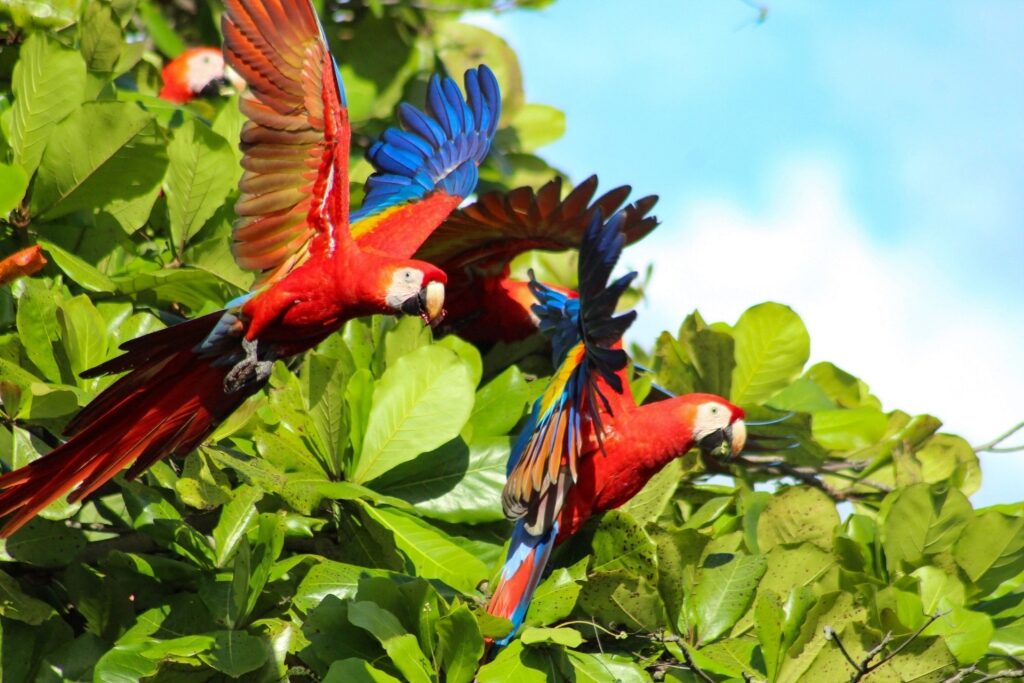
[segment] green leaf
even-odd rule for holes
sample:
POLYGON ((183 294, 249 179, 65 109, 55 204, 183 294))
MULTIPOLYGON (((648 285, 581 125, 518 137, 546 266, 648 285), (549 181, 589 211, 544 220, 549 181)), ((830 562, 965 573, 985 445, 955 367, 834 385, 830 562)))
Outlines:
POLYGON ((733 330, 736 364, 732 374, 731 401, 743 405, 764 403, 799 375, 809 356, 809 335, 800 317, 788 307, 777 303, 764 303, 749 309, 741 316, 733 330))
POLYGON ((103 2, 91 2, 86 5, 84 14, 80 23, 81 50, 90 71, 107 73, 112 72, 120 57, 123 45, 123 37, 120 25, 114 18, 112 8, 103 2))
POLYGON ((729 556, 713 554, 708 556, 697 574, 697 586, 693 597, 696 612, 698 632, 703 643, 712 642, 732 627, 750 606, 759 581, 767 569, 767 562, 762 556, 737 554, 729 556))
POLYGON ((48 604, 24 593, 16 580, 4 572, 0 572, 0 614, 6 618, 23 622, 35 626, 42 624, 55 614, 54 609, 48 604))
POLYGON ((552 628, 526 627, 519 636, 524 645, 545 644, 555 644, 573 648, 577 647, 585 641, 579 631, 569 628, 552 628))
POLYGON ((651 679, 639 663, 635 661, 635 657, 604 653, 588 653, 569 651, 566 654, 575 674, 575 683, 648 683, 651 679))
POLYGON ((466 605, 458 604, 447 614, 440 619, 437 625, 440 652, 444 670, 446 683, 470 683, 484 654, 484 642, 476 619, 466 605))
POLYGON ((954 559, 983 594, 991 592, 1004 581, 1024 571, 1024 518, 1007 516, 997 511, 983 511, 969 521, 956 543, 954 550, 954 559))
POLYGON ((810 542, 825 550, 831 550, 834 530, 840 521, 835 505, 823 492, 809 487, 802 486, 786 488, 774 495, 761 513, 757 523, 757 549, 762 553, 766 553, 777 545, 810 542))
POLYGON ((382 645, 396 667, 409 683, 431 683, 433 676, 433 668, 419 647, 416 637, 406 632, 396 617, 391 613, 381 608, 375 603, 367 601, 355 601, 350 604, 348 614, 351 623, 371 633, 382 645))
POLYGON ((437 346, 426 346, 401 357, 387 369, 375 388, 369 420, 353 478, 358 483, 370 481, 398 465, 411 460, 421 453, 433 450, 456 436, 468 418, 473 405, 474 387, 467 367, 454 352, 437 346))
POLYGON ((885 435, 888 419, 879 409, 872 407, 818 411, 812 415, 812 431, 814 439, 821 445, 828 449, 838 451, 849 451, 869 447, 879 442, 885 435))
POLYGON ((407 556, 414 567, 418 576, 438 579, 464 593, 476 593, 476 586, 488 576, 488 569, 480 559, 466 549, 452 537, 417 517, 393 509, 364 506, 366 513, 393 534, 395 545, 407 556))
POLYGON ((268 657, 269 653, 262 639, 255 637, 244 632, 234 631, 220 631, 213 634, 213 642, 209 649, 198 653, 199 659, 213 668, 233 678, 238 678, 245 674, 255 670, 264 664, 268 657))
POLYGON ((557 568, 546 578, 538 586, 531 600, 525 623, 529 625, 541 626, 555 623, 569 616, 575 606, 581 590, 581 584, 586 581, 586 570, 587 560, 583 559, 568 568, 557 568))
POLYGON ((530 394, 530 390, 519 368, 512 365, 485 385, 477 392, 470 420, 474 437, 488 435, 503 435, 509 433, 521 418, 530 394))
POLYGON ((11 125, 10 140, 15 162, 30 176, 38 167, 45 148, 55 125, 79 107, 84 96, 86 66, 80 54, 63 46, 42 32, 34 32, 29 35, 20 49, 18 62, 15 66, 12 79, 12 88, 15 98, 11 125))
POLYGON ((380 493, 398 497, 415 505, 418 513, 424 516, 455 523, 478 523, 499 521, 505 518, 500 503, 510 446, 508 437, 475 438, 469 446, 461 439, 455 439, 437 449, 396 467, 375 480, 371 486, 380 493))
POLYGON ((664 512, 676 491, 683 476, 683 467, 681 459, 673 459, 647 482, 641 490, 623 506, 623 510, 642 523, 653 522, 664 512))
POLYGON ((81 531, 70 528, 66 524, 35 517, 4 541, 3 552, 8 556, 19 562, 42 567, 56 567, 68 565, 86 545, 85 535, 81 531))
POLYGON ((930 556, 950 550, 973 517, 971 506, 966 498, 959 490, 921 484, 916 484, 889 494, 884 501, 880 515, 883 519, 880 535, 889 566, 893 568, 905 567, 907 572, 922 565, 926 556, 930 556))
POLYGON ((46 148, 33 190, 31 203, 32 213, 48 220, 83 210, 108 212, 128 233, 138 229, 145 221, 156 199, 167 165, 165 145, 151 115, 135 104, 110 101, 86 102, 57 125, 46 148))
POLYGON ((138 9, 139 15, 146 27, 147 33, 153 40, 159 50, 170 57, 175 57, 185 49, 185 44, 169 24, 158 7, 149 0, 141 0, 138 9))
POLYGON ((531 152, 562 137, 565 131, 565 116, 563 112, 553 107, 541 104, 530 103, 525 105, 520 109, 511 123, 518 146, 518 151, 531 152))
POLYGON ((97 292, 113 292, 117 291, 117 285, 107 276, 78 256, 49 241, 41 240, 39 242, 52 258, 54 262, 68 277, 88 291, 97 292))
POLYGON ((401 683, 398 679, 373 667, 365 660, 354 658, 343 659, 332 663, 327 675, 322 679, 322 683, 401 683))
POLYGON ((923 635, 937 635, 942 637, 950 651, 961 665, 967 665, 979 661, 989 648, 989 643, 994 634, 994 628, 990 617, 986 614, 955 606, 948 612, 924 630, 923 635))
POLYGON ((107 356, 107 339, 105 322, 99 312, 86 295, 80 295, 63 303, 58 309, 58 322, 62 331, 62 339, 73 374, 77 376, 105 360, 107 356))
POLYGON ((397 578, 398 574, 316 558, 320 560, 310 568, 296 590, 294 605, 300 610, 310 610, 316 607, 328 596, 334 596, 342 599, 355 596, 361 578, 366 577, 381 576, 397 578))
POLYGON ((215 567, 224 568, 237 548, 246 531, 257 514, 256 503, 263 498, 263 491, 256 487, 243 485, 233 491, 232 499, 222 508, 220 517, 216 527, 212 531, 215 550, 215 567))
POLYGON ((522 642, 518 639, 513 641, 505 648, 500 651, 494 660, 482 666, 479 671, 476 679, 478 683, 548 683, 548 673, 547 661, 539 648, 525 648, 522 642))
POLYGON ((0 219, 5 219, 21 202, 27 189, 29 177, 20 166, 0 163, 0 219))
POLYGON ((52 382, 60 382, 64 377, 70 380, 71 374, 60 344, 60 333, 57 318, 57 305, 54 295, 41 280, 27 279, 22 282, 23 290, 18 300, 17 319, 17 328, 25 353, 35 366, 42 372, 44 377, 52 382))
POLYGON ((206 125, 190 117, 176 132, 167 149, 169 163, 165 187, 169 214, 172 245, 180 255, 187 244, 220 207, 236 184, 238 167, 229 143, 206 125))

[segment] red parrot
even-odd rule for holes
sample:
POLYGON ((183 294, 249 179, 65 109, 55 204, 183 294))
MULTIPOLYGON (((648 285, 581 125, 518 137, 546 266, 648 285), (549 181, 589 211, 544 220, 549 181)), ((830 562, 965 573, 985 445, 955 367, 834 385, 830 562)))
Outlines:
POLYGON ((226 66, 223 53, 218 47, 193 47, 187 49, 166 64, 161 72, 163 84, 158 97, 177 104, 184 104, 197 97, 206 97, 218 95, 224 86, 232 85, 240 91, 245 84, 234 70, 226 66))
POLYGON ((410 258, 426 237, 476 185, 479 164, 488 151, 500 112, 500 96, 494 75, 485 66, 466 72, 467 102, 453 81, 434 78, 428 88, 427 114, 405 104, 399 115, 407 130, 393 129, 371 152, 385 170, 367 180, 367 200, 360 210, 349 216, 348 159, 350 131, 342 84, 310 0, 226 0, 223 24, 227 61, 249 83, 240 105, 248 119, 241 132, 244 169, 234 231, 236 260, 244 267, 261 272, 252 292, 227 304, 226 309, 126 342, 122 355, 82 374, 87 377, 128 371, 82 410, 67 427, 68 441, 27 466, 0 477, 0 536, 7 537, 50 503, 76 487, 69 500, 82 500, 127 466, 130 479, 161 458, 189 453, 267 380, 273 361, 310 349, 351 318, 378 313, 418 314, 433 325, 443 316, 445 273, 431 264, 410 258))
MULTIPOLYGON (((537 319, 530 308, 536 302, 526 282, 509 277, 511 259, 524 252, 537 249, 553 251, 578 248, 591 217, 600 210, 606 217, 618 210, 630 193, 630 186, 616 187, 595 200, 597 177, 592 175, 561 200, 562 180, 557 177, 536 191, 525 186, 508 192, 492 192, 481 195, 475 203, 454 212, 426 241, 415 256, 436 264, 448 274, 449 305, 444 328, 478 344, 492 344, 499 341, 512 342, 527 338, 537 331, 537 319)), ((657 226, 657 218, 647 215, 658 200, 654 195, 639 199, 631 205, 622 226, 627 245, 643 238, 657 226)), ((548 285, 566 295, 576 296, 571 290, 548 285)))
POLYGON ((671 460, 698 445, 709 456, 732 457, 742 450, 747 434, 742 409, 712 394, 690 394, 636 407, 625 376, 627 357, 621 346, 621 336, 635 318, 635 312, 613 316, 618 300, 637 273, 631 273, 606 286, 625 241, 621 230, 627 219, 622 211, 604 223, 598 211, 587 226, 580 252, 578 300, 533 280, 529 286, 538 303, 534 307, 542 330, 551 336, 557 370, 544 394, 536 400, 529 420, 511 452, 502 500, 506 516, 516 522, 501 577, 486 610, 513 623, 514 629, 497 644, 506 645, 522 623, 553 548, 575 534, 591 516, 623 505, 671 460))

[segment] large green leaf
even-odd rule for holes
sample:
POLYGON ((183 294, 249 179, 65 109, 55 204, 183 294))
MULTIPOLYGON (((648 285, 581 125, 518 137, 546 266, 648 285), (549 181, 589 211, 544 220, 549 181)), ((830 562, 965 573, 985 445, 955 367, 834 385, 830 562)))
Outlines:
POLYGON ((1007 516, 995 510, 982 512, 969 521, 956 543, 954 550, 956 562, 983 594, 992 591, 1004 581, 1024 571, 1024 518, 1007 516))
POLYGON ((349 604, 348 617, 351 623, 369 632, 380 642, 396 667, 410 683, 430 683, 433 679, 433 668, 420 648, 414 635, 408 633, 392 613, 369 601, 356 601, 349 604))
POLYGON ((476 587, 488 574, 488 569, 478 557, 467 550, 459 541, 421 519, 395 509, 364 506, 368 515, 393 534, 395 544, 409 559, 419 577, 438 579, 465 593, 476 593, 476 587))
POLYGON ((165 187, 169 214, 172 244, 179 254, 183 252, 187 243, 218 210, 238 181, 238 167, 230 144, 207 126, 191 117, 176 131, 167 151, 169 163, 165 187))
POLYGON ((761 513, 757 525, 757 549, 764 554, 777 545, 810 542, 826 550, 831 550, 834 530, 840 521, 835 505, 822 491, 808 487, 794 487, 785 489, 773 496, 761 513))
POLYGON ((5 220, 10 212, 18 206, 25 194, 29 179, 27 174, 20 166, 0 163, 0 219, 5 220))
POLYGON ((461 439, 454 439, 438 449, 422 455, 391 470, 373 482, 373 489, 381 493, 398 497, 413 504, 421 515, 456 523, 478 523, 504 520, 500 502, 510 445, 508 437, 481 437, 468 445, 461 439))
POLYGON ((29 35, 20 49, 19 59, 13 73, 12 87, 15 97, 10 136, 15 162, 30 175, 37 169, 55 124, 78 108, 84 95, 86 67, 80 53, 65 47, 42 32, 36 32, 29 35))
POLYGON ((135 104, 111 101, 84 103, 54 128, 40 167, 31 202, 32 213, 44 219, 52 219, 82 210, 108 212, 128 233, 137 229, 145 222, 156 199, 167 165, 165 144, 152 116, 135 104))
POLYGON ((885 500, 882 510, 883 521, 880 534, 890 568, 906 568, 911 571, 921 565, 925 557, 950 550, 973 517, 971 506, 966 498, 959 490, 923 484, 916 484, 890 494, 885 500))
POLYGON ((763 403, 777 393, 799 375, 809 356, 809 335, 799 316, 788 307, 777 303, 764 303, 749 309, 741 316, 733 330, 736 364, 732 374, 731 401, 743 405, 763 403))
POLYGON ((369 481, 422 453, 435 449, 457 435, 468 418, 473 405, 474 387, 467 367, 453 351, 436 346, 426 346, 403 356, 387 369, 375 388, 366 432, 352 479, 359 483, 369 481))
POLYGON ((767 568, 767 561, 762 556, 741 554, 727 555, 708 555, 697 575, 697 587, 693 597, 699 635, 702 642, 707 643, 715 640, 733 626, 751 605, 758 583, 767 568))
POLYGON ((484 653, 484 642, 476 619, 467 606, 458 603, 450 612, 440 619, 437 626, 439 645, 447 683, 469 683, 474 677, 480 660, 484 653))

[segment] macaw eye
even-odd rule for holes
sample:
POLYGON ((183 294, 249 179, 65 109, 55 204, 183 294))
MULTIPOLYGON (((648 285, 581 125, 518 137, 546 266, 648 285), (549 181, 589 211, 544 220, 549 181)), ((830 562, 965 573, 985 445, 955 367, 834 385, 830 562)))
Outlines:
POLYGON ((720 409, 716 406, 712 406, 710 410, 711 414, 714 415, 718 415, 720 409))
POLYGON ((403 272, 403 279, 407 282, 411 282, 415 279, 415 275, 414 270, 408 269, 403 272))

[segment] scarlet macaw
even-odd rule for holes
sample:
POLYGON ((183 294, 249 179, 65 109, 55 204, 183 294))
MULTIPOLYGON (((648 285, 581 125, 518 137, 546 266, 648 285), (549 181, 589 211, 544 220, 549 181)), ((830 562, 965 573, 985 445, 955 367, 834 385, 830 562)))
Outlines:
POLYGON ((161 458, 190 452, 267 379, 273 361, 310 349, 351 318, 378 313, 418 314, 435 324, 443 314, 445 275, 437 266, 410 258, 427 236, 477 183, 477 167, 489 149, 500 112, 500 96, 494 75, 485 67, 466 72, 467 103, 452 80, 434 78, 428 89, 428 115, 407 105, 402 108, 402 120, 410 130, 392 130, 375 153, 388 169, 368 179, 365 206, 349 217, 348 167, 350 130, 341 81, 310 0, 226 0, 223 23, 227 60, 249 83, 240 105, 248 119, 241 132, 244 172, 234 231, 236 260, 245 268, 261 271, 253 290, 217 312, 135 339, 122 346, 126 353, 82 374, 87 377, 129 371, 82 410, 65 429, 69 440, 43 457, 0 478, 0 536, 9 536, 49 503, 81 484, 68 498, 74 502, 90 494, 128 465, 130 479, 161 458))
MULTIPOLYGON (((536 191, 529 187, 521 187, 508 192, 492 192, 481 195, 475 203, 454 212, 426 241, 415 256, 436 264, 448 274, 449 305, 444 328, 478 344, 521 341, 537 332, 537 319, 530 310, 535 301, 526 281, 510 278, 510 263, 518 254, 535 249, 554 251, 578 248, 591 217, 599 211, 608 217, 618 210, 630 193, 630 186, 616 187, 594 200, 598 177, 592 175, 561 200, 562 180, 556 177, 536 191)), ((658 225, 657 218, 648 214, 658 200, 654 195, 644 197, 631 204, 622 225, 626 243, 630 244, 644 237, 658 225)), ((576 296, 570 289, 547 285, 566 295, 576 296)))
POLYGON ((161 71, 163 84, 158 97, 177 104, 184 104, 197 97, 206 97, 219 95, 224 87, 230 85, 241 91, 245 84, 234 70, 226 66, 223 52, 217 47, 193 47, 187 49, 166 64, 161 71))
POLYGON ((574 299, 534 280, 529 285, 538 302, 534 307, 542 330, 552 337, 556 372, 544 394, 535 402, 529 421, 512 449, 502 501, 505 515, 516 522, 499 581, 486 610, 512 622, 514 629, 497 644, 507 644, 521 624, 553 548, 575 534, 591 516, 623 505, 672 459, 697 446, 711 456, 735 456, 743 447, 746 436, 743 410, 716 395, 689 394, 637 407, 624 374, 628 356, 621 348, 621 336, 635 317, 635 311, 613 317, 619 298, 637 273, 632 273, 605 285, 623 247, 625 215, 620 211, 605 223, 598 212, 586 229, 579 260, 579 299, 574 299))

